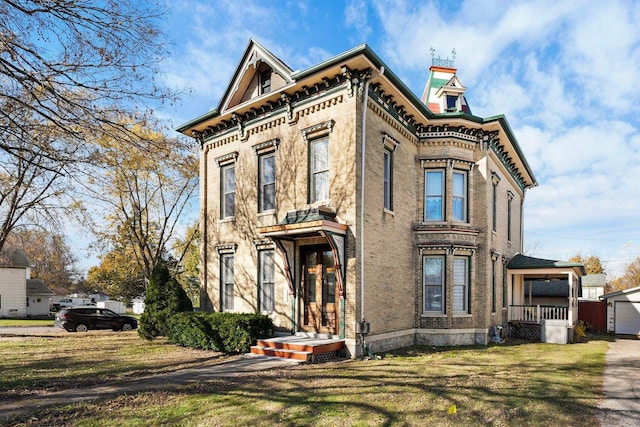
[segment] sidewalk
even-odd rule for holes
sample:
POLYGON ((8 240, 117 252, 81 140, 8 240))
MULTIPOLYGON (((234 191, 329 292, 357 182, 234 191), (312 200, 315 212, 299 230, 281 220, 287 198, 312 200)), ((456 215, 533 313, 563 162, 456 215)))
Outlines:
POLYGON ((20 399, 0 402, 0 426, 13 417, 25 415, 37 410, 51 406, 64 405, 77 402, 101 400, 105 400, 125 394, 132 394, 140 392, 169 390, 182 386, 195 383, 208 381, 215 378, 248 375, 258 371, 279 368, 285 368, 299 364, 300 362, 264 356, 250 356, 239 356, 221 363, 204 364, 198 367, 181 369, 170 373, 165 373, 154 376, 133 379, 129 381, 110 382, 102 385, 63 390, 20 399))

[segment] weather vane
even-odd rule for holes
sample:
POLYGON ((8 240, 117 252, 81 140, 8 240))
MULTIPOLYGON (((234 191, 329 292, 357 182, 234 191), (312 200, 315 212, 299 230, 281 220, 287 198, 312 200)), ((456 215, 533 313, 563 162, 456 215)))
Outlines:
POLYGON ((454 63, 456 55, 456 51, 454 47, 451 52, 452 60, 448 57, 444 59, 439 56, 436 59, 435 55, 436 51, 434 47, 431 47, 430 50, 432 58, 432 65, 435 66, 445 67, 450 68, 454 68, 454 63))

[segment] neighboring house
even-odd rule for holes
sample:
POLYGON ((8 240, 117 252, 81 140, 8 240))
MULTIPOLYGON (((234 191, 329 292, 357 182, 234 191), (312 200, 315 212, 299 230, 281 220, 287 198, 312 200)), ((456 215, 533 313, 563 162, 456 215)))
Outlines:
POLYGON ((0 253, 0 317, 27 317, 27 281, 30 277, 30 263, 26 254, 23 250, 15 248, 5 248, 0 253))
POLYGON ((617 334, 640 335, 640 287, 636 287, 602 295, 601 300, 605 301, 607 306, 607 330, 617 334))
MULTIPOLYGON (((367 341, 374 352, 415 344, 445 345, 487 343, 493 327, 508 325, 510 304, 524 305, 524 282, 527 278, 527 265, 507 266, 522 249, 522 223, 525 192, 538 184, 504 116, 473 117, 452 61, 434 59, 422 99, 417 98, 368 46, 364 44, 302 71, 294 71, 253 39, 249 44, 217 108, 181 126, 178 130, 200 142, 202 266, 201 301, 202 310, 267 313, 281 330, 322 334, 342 338, 351 356, 361 353, 359 331, 368 331, 367 341)), ((559 279, 578 280, 573 268, 553 269, 559 279)), ((572 306, 576 293, 566 300, 572 306)))
POLYGON ((585 276, 581 280, 582 293, 580 299, 580 300, 584 300, 599 301, 604 292, 606 285, 606 274, 590 274, 585 276))
POLYGON ((589 274, 581 278, 581 284, 582 292, 579 301, 579 318, 589 329, 602 332, 607 331, 607 310, 606 303, 600 299, 604 292, 606 285, 606 274, 589 274))
POLYGON ((525 283, 525 300, 528 305, 544 305, 567 306, 569 294, 569 286, 567 280, 527 280, 525 283))
POLYGON ((40 279, 26 279, 27 295, 27 306, 26 310, 28 316, 44 316, 49 315, 49 300, 54 294, 40 279))

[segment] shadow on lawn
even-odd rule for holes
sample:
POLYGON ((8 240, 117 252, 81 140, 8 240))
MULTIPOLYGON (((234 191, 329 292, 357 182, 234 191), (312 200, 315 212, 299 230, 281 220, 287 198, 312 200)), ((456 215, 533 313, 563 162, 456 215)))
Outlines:
MULTIPOLYGON (((413 347, 394 351, 381 360, 340 362, 266 371, 233 378, 207 378, 206 372, 200 372, 193 384, 177 385, 172 391, 151 385, 142 393, 118 396, 106 401, 44 411, 37 419, 46 421, 39 425, 64 424, 64 420, 88 419, 106 421, 105 412, 124 420, 132 417, 142 425, 156 424, 160 418, 167 425, 198 424, 193 420, 207 420, 213 424, 272 425, 362 424, 387 426, 396 424, 543 425, 573 424, 582 425, 595 424, 594 417, 600 393, 598 386, 602 373, 602 354, 585 357, 569 354, 580 350, 581 344, 553 347, 548 345, 524 346, 530 342, 512 341, 488 346, 437 348, 427 346, 413 347), (458 405, 455 419, 446 414, 447 408, 454 404, 458 405), (175 411, 176 405, 184 405, 188 409, 175 411), (519 351, 512 359, 512 351, 519 351), (566 351, 567 358, 560 357, 566 351)), ((607 336, 594 339, 610 340, 607 336)))

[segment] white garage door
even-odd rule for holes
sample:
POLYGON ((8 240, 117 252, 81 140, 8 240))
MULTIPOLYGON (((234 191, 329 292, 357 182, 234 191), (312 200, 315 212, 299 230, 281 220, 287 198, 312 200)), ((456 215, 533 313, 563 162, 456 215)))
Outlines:
POLYGON ((640 302, 615 302, 615 333, 620 334, 627 334, 640 335, 640 302))

